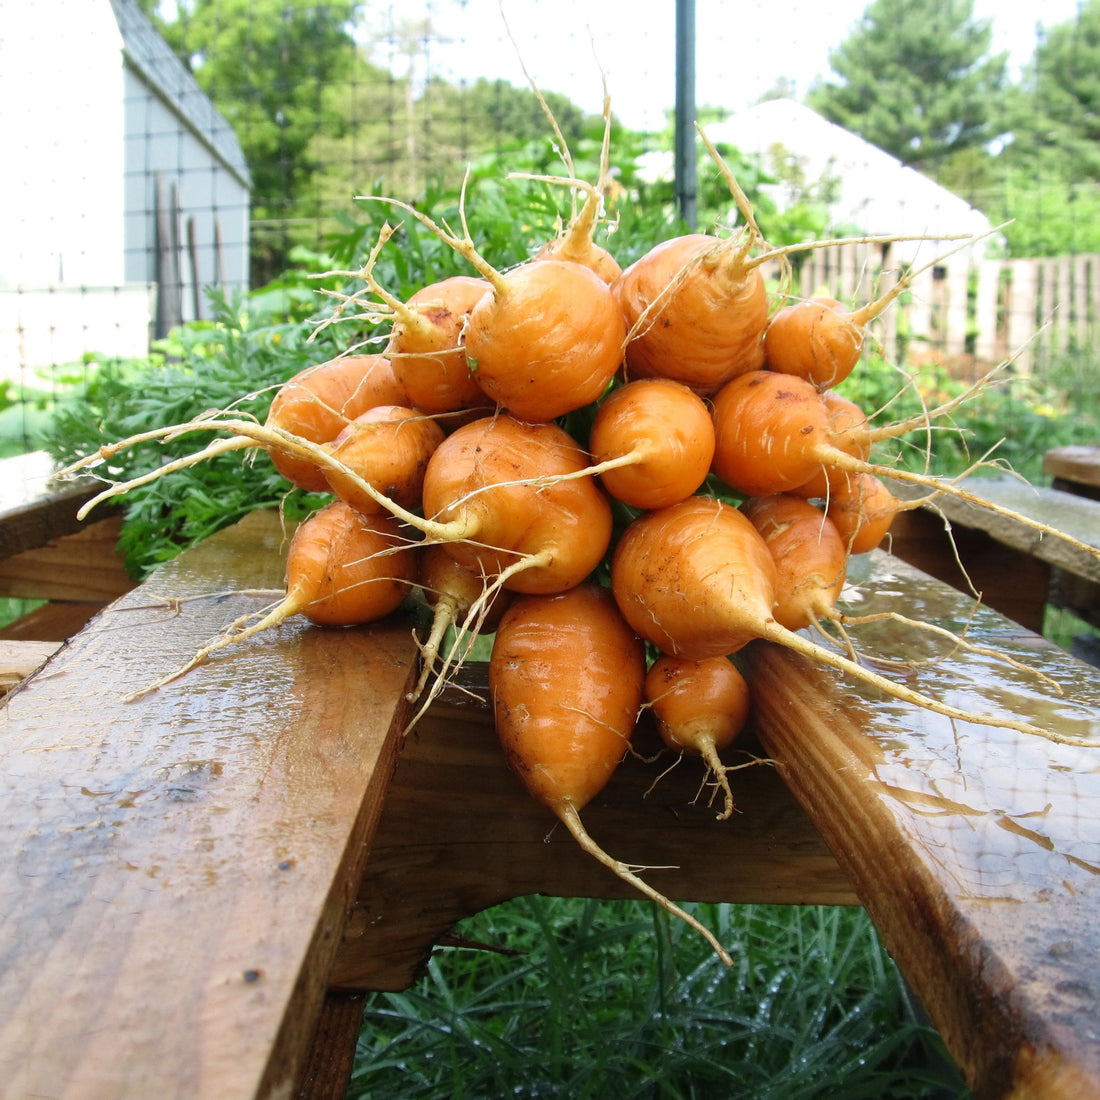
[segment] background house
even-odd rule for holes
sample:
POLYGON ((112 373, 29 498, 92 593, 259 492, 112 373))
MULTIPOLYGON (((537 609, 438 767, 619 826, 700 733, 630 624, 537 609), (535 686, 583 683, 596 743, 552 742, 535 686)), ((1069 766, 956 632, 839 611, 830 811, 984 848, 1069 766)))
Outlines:
MULTIPOLYGON (((929 241, 909 241, 892 244, 891 255, 896 260, 908 263, 927 261, 955 247, 954 236, 988 234, 992 228, 990 220, 980 211, 946 188, 855 134, 831 122, 808 107, 789 99, 774 99, 754 105, 706 127, 707 136, 716 143, 728 143, 747 156, 759 158, 762 168, 782 181, 764 188, 782 209, 799 199, 802 186, 828 191, 829 233, 929 237, 929 241)), ((989 237, 967 251, 946 261, 947 265, 972 263, 988 250, 989 237)))
POLYGON ((0 0, 0 129, 7 168, 0 178, 0 377, 34 383, 29 375, 42 366, 74 362, 91 353, 118 356, 145 355, 150 336, 162 334, 173 324, 202 314, 201 286, 211 283, 247 288, 250 176, 238 143, 230 128, 131 0, 41 0, 33 5, 0 0))

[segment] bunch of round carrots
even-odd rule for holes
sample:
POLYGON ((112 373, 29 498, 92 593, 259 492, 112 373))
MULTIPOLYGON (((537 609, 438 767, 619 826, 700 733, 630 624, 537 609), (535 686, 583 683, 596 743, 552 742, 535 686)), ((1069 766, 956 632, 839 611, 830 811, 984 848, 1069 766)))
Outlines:
POLYGON ((462 662, 476 635, 493 635, 490 684, 497 728, 506 756, 531 794, 558 817, 586 850, 650 897, 692 923, 728 961, 712 934, 594 842, 580 814, 623 760, 641 711, 648 708, 671 751, 701 757, 721 798, 720 819, 735 809, 721 754, 747 722, 749 687, 731 656, 758 638, 789 647, 939 714, 1055 736, 1019 721, 970 714, 864 668, 853 656, 838 606, 850 557, 878 547, 898 511, 922 502, 900 499, 887 487, 894 478, 969 497, 959 486, 872 460, 872 448, 913 429, 913 422, 873 429, 865 412, 833 391, 861 359, 867 325, 899 292, 854 312, 832 299, 790 300, 764 280, 763 265, 792 251, 769 249, 734 181, 729 183, 745 220, 739 233, 688 233, 658 245, 624 270, 595 239, 601 187, 568 180, 585 200, 567 226, 529 261, 503 272, 478 253, 465 227, 459 236, 406 207, 470 263, 471 275, 445 279, 401 301, 376 281, 374 263, 393 233, 385 228, 360 275, 363 289, 343 299, 337 318, 353 303, 390 322, 388 344, 380 354, 352 353, 311 367, 285 382, 263 423, 219 413, 103 448, 71 471, 144 439, 192 430, 217 433, 209 445, 142 478, 111 485, 100 499, 228 450, 263 449, 292 486, 331 495, 331 502, 299 526, 288 549, 286 597, 261 617, 240 620, 152 688, 158 688, 228 646, 300 612, 322 626, 356 626, 387 616, 417 591, 433 611, 422 638, 421 711, 462 662))

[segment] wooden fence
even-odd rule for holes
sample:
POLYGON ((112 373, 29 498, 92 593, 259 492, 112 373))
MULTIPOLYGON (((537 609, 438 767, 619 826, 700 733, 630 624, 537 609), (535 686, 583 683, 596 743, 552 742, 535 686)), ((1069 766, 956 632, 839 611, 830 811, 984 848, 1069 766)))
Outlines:
MULTIPOLYGON (((1061 357, 1085 354, 1100 346, 1100 254, 1032 259, 986 259, 970 262, 961 254, 918 275, 904 294, 870 327, 888 357, 899 364, 941 363, 959 375, 976 376, 982 369, 1013 355, 1016 373, 1041 371, 1061 357)), ((890 260, 889 247, 865 243, 809 252, 795 275, 792 292, 806 296, 824 292, 847 304, 865 304, 895 285, 902 268, 890 260)))

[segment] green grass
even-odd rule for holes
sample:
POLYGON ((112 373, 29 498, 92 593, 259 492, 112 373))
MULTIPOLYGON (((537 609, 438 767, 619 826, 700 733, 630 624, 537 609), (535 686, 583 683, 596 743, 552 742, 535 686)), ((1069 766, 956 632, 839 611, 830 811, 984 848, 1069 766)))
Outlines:
POLYGON ((819 1098, 961 1098, 969 1095, 935 1032, 927 1025, 863 910, 833 907, 699 905, 691 907, 733 951, 735 966, 726 969, 695 933, 648 903, 526 897, 496 907, 462 923, 457 931, 468 938, 516 950, 518 956, 451 948, 438 950, 422 980, 403 994, 374 994, 368 1001, 348 1100, 375 1098, 587 1097, 812 1100, 819 1098))

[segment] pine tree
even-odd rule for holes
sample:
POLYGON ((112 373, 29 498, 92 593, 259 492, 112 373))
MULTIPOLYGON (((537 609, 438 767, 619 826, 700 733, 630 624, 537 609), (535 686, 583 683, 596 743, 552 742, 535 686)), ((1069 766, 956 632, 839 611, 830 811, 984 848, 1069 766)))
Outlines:
POLYGON ((1006 54, 991 56, 992 23, 973 17, 973 0, 873 0, 848 36, 830 55, 830 65, 841 80, 819 84, 808 94, 808 104, 832 121, 856 133, 906 163, 933 172, 938 164, 954 153, 984 144, 996 135, 1000 115, 999 101, 1005 85, 1006 54))
POLYGON ((1039 44, 1025 75, 1013 122, 1012 160, 1042 160, 1047 171, 1055 168, 1072 181, 1100 180, 1100 0, 1087 0, 1075 18, 1052 27, 1039 44))

